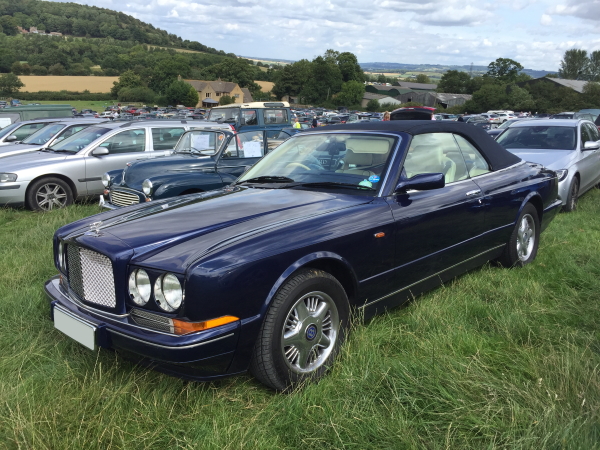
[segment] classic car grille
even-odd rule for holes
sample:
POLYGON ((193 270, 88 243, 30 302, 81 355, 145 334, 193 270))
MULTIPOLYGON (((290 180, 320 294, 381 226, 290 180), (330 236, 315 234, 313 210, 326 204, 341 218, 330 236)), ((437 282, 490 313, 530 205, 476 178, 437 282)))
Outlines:
POLYGON ((173 333, 173 327, 171 319, 152 313, 142 310, 135 308, 131 310, 130 315, 131 319, 138 325, 164 332, 173 333))
POLYGON ((113 309, 116 305, 115 289, 112 265, 111 261, 105 256, 93 251, 73 245, 67 245, 67 259, 69 279, 69 286, 82 300, 113 309))
POLYGON ((139 203, 139 199, 138 195, 122 191, 114 190, 110 190, 110 200, 112 204, 123 207, 124 206, 134 205, 139 203))

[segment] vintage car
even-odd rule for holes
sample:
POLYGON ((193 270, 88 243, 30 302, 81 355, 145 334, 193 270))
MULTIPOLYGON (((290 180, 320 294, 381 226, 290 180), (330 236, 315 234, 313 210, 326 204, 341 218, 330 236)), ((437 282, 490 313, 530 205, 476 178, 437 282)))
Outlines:
POLYGON ((348 330, 351 309, 363 310, 366 318, 395 306, 459 274, 495 259, 508 266, 529 264, 535 258, 541 233, 559 210, 556 173, 526 162, 503 149, 482 130, 451 122, 423 121, 391 121, 327 127, 296 134, 260 160, 231 185, 218 190, 141 204, 96 215, 60 228, 54 235, 54 263, 60 273, 45 284, 56 329, 89 348, 107 347, 150 367, 186 378, 205 380, 248 371, 269 387, 283 391, 306 379, 319 378, 331 366, 348 330), (313 153, 326 146, 333 154, 345 149, 342 167, 333 171, 323 167, 313 153))
POLYGON ((285 131, 269 130, 263 128, 252 131, 244 131, 237 133, 227 130, 206 130, 200 129, 188 131, 181 136, 171 156, 128 163, 124 169, 108 172, 103 175, 103 182, 106 189, 100 199, 101 206, 108 209, 113 209, 134 204, 221 188, 235 181, 244 171, 290 136, 285 131))
POLYGON ((513 124, 497 138, 497 142, 506 149, 524 160, 541 164, 548 168, 556 171, 559 178, 559 186, 558 197, 561 201, 565 212, 569 212, 576 209, 578 197, 600 183, 600 136, 596 125, 591 121, 579 119, 536 119, 534 120, 524 120, 513 124))

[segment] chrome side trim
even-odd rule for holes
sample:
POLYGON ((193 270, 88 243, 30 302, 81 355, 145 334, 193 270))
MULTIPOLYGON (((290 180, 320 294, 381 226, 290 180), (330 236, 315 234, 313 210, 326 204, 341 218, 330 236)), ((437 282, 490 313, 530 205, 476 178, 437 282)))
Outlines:
POLYGON ((229 337, 234 336, 234 333, 230 333, 226 335, 213 339, 199 343, 183 346, 167 346, 159 344, 155 344, 147 341, 132 337, 128 335, 114 330, 109 328, 107 331, 110 333, 114 333, 126 338, 157 348, 161 348, 173 350, 194 348, 200 346, 218 341, 229 337))
POLYGON ((462 261, 434 274, 431 275, 415 282, 398 290, 388 294, 378 299, 374 300, 359 307, 359 309, 363 309, 385 299, 397 294, 410 288, 420 283, 437 276, 460 265, 492 251, 493 251, 505 246, 506 244, 501 245, 497 246, 480 253, 472 257, 462 261))

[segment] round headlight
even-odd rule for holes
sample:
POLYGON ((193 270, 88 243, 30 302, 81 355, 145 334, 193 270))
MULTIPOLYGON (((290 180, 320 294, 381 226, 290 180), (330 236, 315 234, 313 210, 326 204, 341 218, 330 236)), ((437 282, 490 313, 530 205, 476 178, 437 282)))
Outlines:
POLYGON ((65 257, 64 252, 64 245, 62 241, 60 241, 58 247, 58 257, 59 269, 63 271, 66 271, 65 257))
POLYGON ((183 300, 183 292, 178 278, 174 274, 167 273, 157 279, 154 287, 156 300, 160 308, 168 312, 174 311, 180 307, 183 300))
POLYGON ((151 292, 151 283, 148 275, 146 271, 142 269, 136 269, 130 274, 129 281, 129 292, 132 299, 138 306, 144 306, 150 298, 151 292))
POLYGON ((153 187, 152 183, 149 179, 145 179, 142 184, 142 189, 145 194, 149 196, 150 194, 151 196, 152 192, 153 187))
POLYGON ((109 187, 111 182, 111 178, 108 173, 104 173, 101 178, 102 183, 104 187, 109 187))

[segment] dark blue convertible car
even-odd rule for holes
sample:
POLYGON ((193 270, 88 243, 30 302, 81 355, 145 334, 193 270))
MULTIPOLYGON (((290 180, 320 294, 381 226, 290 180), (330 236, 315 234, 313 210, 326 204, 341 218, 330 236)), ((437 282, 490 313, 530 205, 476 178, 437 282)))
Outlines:
POLYGON ((60 228, 54 236, 54 258, 60 274, 45 284, 56 328, 91 349, 107 347, 158 370, 199 381, 249 371, 261 381, 276 390, 285 390, 306 378, 319 378, 332 364, 348 329, 351 310, 359 309, 368 318, 489 260, 498 260, 505 266, 524 265, 535 259, 540 235, 559 209, 556 174, 505 151, 482 130, 459 123, 427 121, 392 121, 327 127, 295 135, 268 154, 232 184, 218 190, 131 206, 91 217, 60 228))

